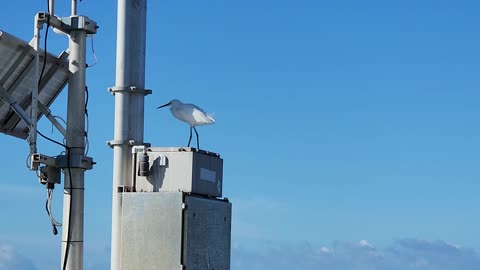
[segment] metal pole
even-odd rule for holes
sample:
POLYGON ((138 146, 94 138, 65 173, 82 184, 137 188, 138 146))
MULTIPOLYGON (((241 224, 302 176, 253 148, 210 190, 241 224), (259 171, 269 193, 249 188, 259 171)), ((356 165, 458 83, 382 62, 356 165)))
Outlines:
POLYGON ((65 170, 64 197, 62 236, 62 270, 63 266, 65 253, 68 244, 68 257, 66 267, 67 270, 79 270, 83 269, 83 248, 84 206, 84 175, 85 169, 76 167, 72 167, 73 161, 84 158, 85 144, 85 86, 86 56, 86 30, 80 29, 71 31, 70 36, 70 46, 69 69, 72 73, 69 83, 68 92, 66 143, 68 149, 66 154, 69 161, 65 170))
POLYGON ((49 11, 49 15, 55 16, 53 15, 55 15, 54 4, 54 0, 49 0, 49 9, 48 7, 49 11))
POLYGON ((72 0, 71 5, 71 16, 76 16, 77 14, 77 0, 72 0))
MULTIPOLYGON (((42 23, 39 21, 39 17, 38 13, 35 17, 34 28, 34 37, 33 48, 35 49, 34 68, 34 79, 32 89, 32 101, 30 117, 31 121, 28 140, 30 147, 30 153, 31 155, 37 152, 37 130, 37 118, 38 114, 37 109, 39 87, 40 73, 40 31, 42 27, 42 23)), ((46 59, 43 60, 46 61, 46 59)))
POLYGON ((115 120, 113 148, 114 152, 113 169, 112 227, 111 258, 111 270, 121 270, 121 233, 122 187, 132 187, 132 170, 131 157, 132 143, 136 145, 143 144, 144 120, 144 94, 135 94, 131 91, 118 89, 128 89, 132 87, 139 89, 144 89, 145 73, 146 2, 146 0, 118 0, 117 29, 117 43, 116 84, 114 88, 115 102, 115 120))

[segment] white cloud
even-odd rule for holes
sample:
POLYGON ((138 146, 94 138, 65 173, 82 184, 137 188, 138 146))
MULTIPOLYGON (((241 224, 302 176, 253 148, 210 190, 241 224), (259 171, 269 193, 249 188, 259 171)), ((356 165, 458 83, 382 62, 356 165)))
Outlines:
POLYGON ((25 257, 21 255, 10 245, 0 244, 0 270, 37 270, 37 268, 33 265, 32 261, 25 257))
POLYGON ((363 247, 368 247, 373 248, 373 246, 366 240, 360 240, 359 245, 363 247))
POLYGON ((323 246, 321 247, 320 248, 320 252, 323 253, 332 253, 332 250, 327 247, 323 246))
MULTIPOLYGON (((367 240, 362 240, 355 242, 337 241, 329 245, 313 246, 309 244, 297 245, 281 245, 273 243, 263 245, 254 249, 235 243, 232 246, 231 270, 289 270, 293 269, 312 270, 438 270, 477 270, 480 263, 480 254, 477 250, 456 245, 441 241, 431 241, 415 239, 401 239, 384 248, 379 248, 367 240)), ((34 254, 29 254, 28 258, 18 252, 11 245, 0 244, 0 270, 38 270, 29 258, 35 259, 34 254)), ((94 270, 109 269, 109 250, 106 248, 98 260, 94 260, 92 254, 86 256, 85 269, 94 270)))
POLYGON ((443 241, 430 241, 414 239, 402 239, 395 242, 387 248, 377 248, 366 240, 362 240, 358 242, 350 242, 338 241, 333 243, 330 247, 324 246, 316 248, 307 244, 299 246, 272 245, 259 251, 248 250, 240 246, 234 247, 232 251, 232 270, 250 269, 254 270, 258 269, 287 270, 291 269, 314 270, 322 269, 329 270, 344 270, 348 269, 355 270, 476 270, 480 264, 480 253, 472 249, 456 246, 443 241))

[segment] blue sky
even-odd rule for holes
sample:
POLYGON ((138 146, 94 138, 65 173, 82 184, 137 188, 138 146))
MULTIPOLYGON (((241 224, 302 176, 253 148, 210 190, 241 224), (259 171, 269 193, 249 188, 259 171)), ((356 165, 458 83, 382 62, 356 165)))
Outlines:
MULTIPOLYGON (((148 8, 146 86, 155 92, 146 98, 145 121, 145 141, 157 146, 185 146, 188 138, 188 127, 172 117, 168 110, 158 111, 156 107, 174 98, 199 105, 216 116, 216 125, 199 128, 202 148, 220 153, 224 159, 224 193, 233 203, 232 252, 232 270, 247 269, 471 269, 480 262, 479 209, 480 119, 480 71, 479 4, 475 1, 357 1, 269 0, 213 1, 150 1, 148 8)), ((87 71, 87 84, 90 90, 90 154, 99 164, 86 174, 85 269, 105 269, 109 262, 112 167, 113 151, 104 144, 113 137, 113 97, 105 91, 115 83, 116 0, 94 1, 85 0, 79 3, 79 11, 98 22, 100 29, 93 42, 99 63, 87 71)), ((60 237, 52 235, 48 219, 44 211, 45 189, 24 166, 29 147, 25 141, 0 135, 3 154, 0 158, 4 170, 0 186, 4 218, 0 219, 0 269, 54 269, 60 262, 60 237)), ((38 10, 46 10, 46 1, 17 0, 2 3, 1 29, 28 41, 33 37, 33 17, 38 10)), ((57 54, 67 46, 67 38, 50 34, 48 48, 57 54)), ((58 155, 63 149, 42 140, 38 150, 45 154, 58 155)), ((51 108, 55 114, 65 116, 66 96, 64 92, 51 108)), ((61 220, 62 188, 57 187, 54 199, 54 215, 61 220)), ((57 15, 68 16, 68 1, 57 1, 57 15)), ((40 125, 41 131, 61 140, 43 118, 40 125)), ((89 64, 94 59, 89 47, 89 64)))

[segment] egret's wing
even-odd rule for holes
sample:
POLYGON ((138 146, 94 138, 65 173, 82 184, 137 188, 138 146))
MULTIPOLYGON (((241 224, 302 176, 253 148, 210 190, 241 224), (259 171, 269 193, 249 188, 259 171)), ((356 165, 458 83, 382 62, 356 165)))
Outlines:
POLYGON ((209 115, 199 108, 197 107, 195 107, 192 112, 192 115, 195 120, 198 124, 199 125, 213 124, 215 121, 213 117, 209 115))

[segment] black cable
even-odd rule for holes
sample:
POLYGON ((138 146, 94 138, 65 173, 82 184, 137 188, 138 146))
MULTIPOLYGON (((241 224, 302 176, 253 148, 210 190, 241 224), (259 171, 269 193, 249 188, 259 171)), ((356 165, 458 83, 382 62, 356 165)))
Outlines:
POLYGON ((86 85, 85 88, 86 97, 85 104, 85 114, 88 118, 88 108, 87 110, 89 99, 89 95, 88 88, 86 85))
MULTIPOLYGON (((69 220, 67 228, 67 237, 65 253, 63 263, 63 270, 67 269, 66 268, 70 246, 71 228, 71 223, 72 189, 72 180, 70 168, 70 148, 66 145, 52 139, 44 135, 37 130, 37 133, 44 138, 54 143, 65 147, 67 154, 67 168, 69 176, 70 192, 70 197, 69 201, 70 204, 68 216, 69 214, 68 220, 69 220)), ((40 86, 41 79, 43 76, 44 71, 46 67, 47 57, 47 45, 48 33, 50 25, 50 15, 51 11, 50 10, 49 1, 47 0, 48 13, 47 18, 47 27, 45 32, 44 47, 44 61, 40 75, 38 79, 38 86, 40 86)))
POLYGON ((72 214, 71 216, 72 202, 72 195, 73 197, 72 188, 72 179, 70 167, 70 148, 67 148, 67 169, 69 176, 69 192, 70 190, 69 205, 68 221, 67 232, 67 237, 65 253, 63 263, 63 270, 65 270, 67 265, 68 258, 70 246, 71 230, 72 214))
MULTIPOLYGON (((37 132, 39 135, 47 140, 64 147, 66 149, 67 157, 67 165, 66 170, 68 171, 69 177, 69 190, 70 194, 69 203, 70 207, 69 208, 68 218, 67 235, 67 239, 66 244, 67 244, 64 257, 63 266, 63 270, 65 270, 68 259, 69 250, 70 246, 71 230, 70 225, 71 227, 71 219, 72 197, 72 178, 70 168, 70 149, 71 148, 66 145, 48 137, 44 135, 39 131, 37 129, 37 132)), ((57 228, 54 228, 54 234, 56 229, 57 228)))
POLYGON ((89 141, 88 137, 89 129, 89 120, 88 109, 89 97, 88 86, 85 86, 85 97, 86 95, 85 104, 85 118, 86 122, 85 139, 85 155, 88 155, 89 147, 89 141))
POLYGON ((52 227, 52 231, 54 235, 57 235, 58 234, 57 225, 60 226, 62 225, 60 224, 53 218, 50 207, 51 207, 52 195, 52 193, 54 188, 54 184, 52 183, 46 183, 47 191, 47 198, 45 206, 46 211, 50 219, 52 227))
MULTIPOLYGON (((66 149, 67 157, 67 165, 66 170, 68 171, 69 177, 69 190, 70 194, 69 203, 70 207, 69 208, 68 218, 67 235, 67 240, 66 242, 67 244, 64 257, 63 266, 63 270, 65 270, 68 259, 69 250, 71 234, 71 227, 70 229, 72 214, 71 216, 72 200, 72 178, 70 168, 70 149, 71 148, 66 145, 48 137, 44 135, 39 131, 37 129, 37 132, 39 135, 47 140, 64 147, 66 149)), ((56 228, 54 228, 53 231, 55 235, 55 232, 56 228)))
MULTIPOLYGON (((48 14, 47 17, 47 27, 45 32, 44 47, 44 61, 42 67, 42 69, 40 75, 38 79, 38 88, 41 88, 40 87, 41 80, 42 78, 46 67, 47 59, 47 43, 48 33, 50 25, 50 14, 48 14)), ((39 90, 41 89, 37 89, 39 90)))
MULTIPOLYGON (((69 202, 70 208, 69 206, 68 220, 67 233, 67 237, 65 253, 63 263, 63 268, 61 269, 65 270, 66 268, 70 246, 71 230, 71 222, 72 214, 71 216, 72 200, 72 178, 70 168, 70 147, 53 139, 49 138, 49 137, 44 135, 39 131, 37 129, 37 133, 42 137, 49 141, 61 146, 62 146, 66 149, 67 155, 67 165, 66 170, 68 171, 69 177, 69 189, 70 195, 69 202)), ((53 228, 53 232, 55 233, 56 228, 53 228)))
POLYGON ((37 129, 37 132, 40 136, 49 141, 56 144, 61 146, 67 149, 68 149, 67 145, 66 145, 55 140, 50 138, 47 136, 43 134, 39 131, 37 129))
POLYGON ((91 49, 94 59, 94 63, 90 65, 87 62, 86 67, 87 68, 89 68, 94 66, 98 63, 98 59, 95 52, 94 45, 94 39, 93 35, 90 36, 91 40, 91 49))

